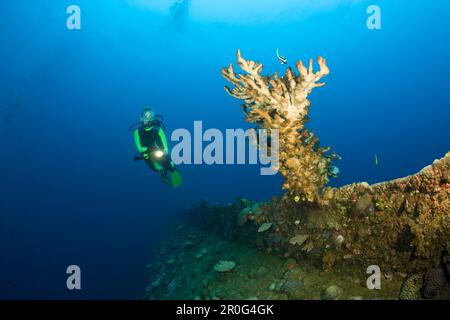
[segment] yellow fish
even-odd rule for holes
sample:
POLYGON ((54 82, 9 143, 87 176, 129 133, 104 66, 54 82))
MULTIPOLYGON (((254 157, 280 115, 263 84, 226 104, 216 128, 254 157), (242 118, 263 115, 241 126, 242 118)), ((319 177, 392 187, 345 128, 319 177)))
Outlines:
POLYGON ((374 156, 375 167, 376 166, 378 165, 378 158, 376 153, 374 156))

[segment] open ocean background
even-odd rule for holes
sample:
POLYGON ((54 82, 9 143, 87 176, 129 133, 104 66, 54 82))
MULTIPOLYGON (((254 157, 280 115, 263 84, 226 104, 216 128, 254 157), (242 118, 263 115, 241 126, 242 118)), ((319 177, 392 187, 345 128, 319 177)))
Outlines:
POLYGON ((259 165, 185 165, 180 167, 186 184, 173 191, 142 163, 134 162, 135 146, 127 128, 138 120, 142 107, 149 105, 164 117, 169 135, 176 128, 193 129, 193 120, 202 120, 204 128, 247 128, 238 100, 228 96, 222 88, 227 82, 220 76, 220 68, 236 62, 235 52, 239 47, 244 57, 264 63, 263 73, 284 72, 286 67, 279 64, 275 54, 277 47, 288 60, 288 67, 322 54, 326 59, 332 73, 324 79, 326 86, 313 91, 309 125, 320 138, 323 146, 331 146, 343 159, 334 163, 341 169, 341 176, 330 183, 335 187, 356 181, 378 182, 415 173, 450 150, 450 58, 450 0, 427 1, 270 0, 222 1, 194 0, 189 1, 157 0, 0 0, 0 299, 108 299, 134 299, 143 296, 146 280, 146 268, 167 224, 177 224, 180 211, 203 200, 225 204, 240 196, 261 201, 280 194, 281 176, 259 176, 259 165), (78 264, 82 271, 82 291, 66 290, 66 266, 78 264), (73 3, 81 7, 82 30, 66 29, 66 8, 73 3), (378 4, 382 11, 382 30, 368 30, 366 8, 371 4, 378 4), (380 164, 373 162, 376 153, 380 164))

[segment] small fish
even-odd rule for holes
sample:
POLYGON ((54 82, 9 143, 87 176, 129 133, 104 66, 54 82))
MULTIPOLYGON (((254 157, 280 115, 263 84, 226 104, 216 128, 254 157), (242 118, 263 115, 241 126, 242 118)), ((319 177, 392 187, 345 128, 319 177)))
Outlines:
POLYGON ((378 164, 378 158, 376 153, 374 156, 374 161, 376 167, 378 164))
POLYGON ((283 65, 287 63, 287 58, 284 57, 279 54, 279 50, 278 47, 276 52, 279 63, 283 65))
POLYGON ((337 178, 339 176, 340 172, 339 168, 335 166, 332 166, 329 168, 328 175, 334 178, 337 178))

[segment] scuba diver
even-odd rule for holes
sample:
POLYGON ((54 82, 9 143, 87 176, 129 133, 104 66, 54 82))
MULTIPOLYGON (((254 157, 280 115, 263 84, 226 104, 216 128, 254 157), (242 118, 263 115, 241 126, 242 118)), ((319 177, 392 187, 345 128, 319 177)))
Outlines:
POLYGON ((182 178, 180 173, 173 162, 171 160, 162 117, 154 114, 151 108, 145 107, 141 114, 141 121, 131 126, 129 131, 134 133, 135 144, 138 151, 133 159, 136 161, 144 160, 151 170, 159 173, 163 182, 173 187, 179 187, 182 183, 182 178))

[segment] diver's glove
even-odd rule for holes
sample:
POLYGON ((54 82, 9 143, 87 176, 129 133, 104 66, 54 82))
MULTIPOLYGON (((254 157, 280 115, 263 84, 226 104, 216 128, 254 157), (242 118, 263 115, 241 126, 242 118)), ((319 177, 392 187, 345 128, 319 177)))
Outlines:
POLYGON ((146 152, 142 154, 141 153, 137 153, 134 157, 134 161, 146 160, 149 159, 149 154, 146 152))

